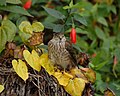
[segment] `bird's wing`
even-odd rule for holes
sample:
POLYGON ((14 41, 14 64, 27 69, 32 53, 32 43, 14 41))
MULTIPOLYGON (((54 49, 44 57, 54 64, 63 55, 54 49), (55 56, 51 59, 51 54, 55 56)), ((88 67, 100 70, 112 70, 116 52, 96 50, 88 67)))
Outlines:
POLYGON ((73 48, 71 43, 68 41, 65 42, 65 47, 66 49, 69 53, 71 57, 71 58, 75 65, 77 65, 77 61, 76 54, 73 48))

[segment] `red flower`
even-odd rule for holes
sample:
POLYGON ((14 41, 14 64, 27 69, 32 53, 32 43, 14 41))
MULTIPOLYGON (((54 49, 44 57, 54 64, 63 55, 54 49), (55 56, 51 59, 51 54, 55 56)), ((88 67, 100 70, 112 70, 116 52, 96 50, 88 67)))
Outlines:
POLYGON ((32 4, 32 2, 33 1, 29 0, 23 5, 25 6, 23 6, 26 10, 30 8, 32 4))
POLYGON ((76 32, 75 28, 72 28, 70 34, 70 36, 71 42, 75 44, 76 42, 76 32))
POLYGON ((118 62, 117 58, 118 57, 114 56, 114 61, 113 62, 115 67, 118 62))
POLYGON ((97 56, 96 55, 98 54, 94 53, 92 55, 93 58, 97 56))

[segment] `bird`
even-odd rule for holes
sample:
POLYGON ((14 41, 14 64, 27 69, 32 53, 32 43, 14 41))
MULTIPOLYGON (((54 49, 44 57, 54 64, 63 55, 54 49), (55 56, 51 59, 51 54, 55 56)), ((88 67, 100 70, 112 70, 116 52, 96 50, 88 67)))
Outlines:
POLYGON ((54 66, 59 66, 57 67, 61 70, 67 71, 65 70, 69 71, 73 68, 76 67, 77 59, 76 61, 75 53, 73 49, 72 44, 67 40, 66 39, 64 35, 64 33, 60 32, 59 33, 55 33, 54 32, 53 37, 48 43, 48 58, 50 59, 54 66))

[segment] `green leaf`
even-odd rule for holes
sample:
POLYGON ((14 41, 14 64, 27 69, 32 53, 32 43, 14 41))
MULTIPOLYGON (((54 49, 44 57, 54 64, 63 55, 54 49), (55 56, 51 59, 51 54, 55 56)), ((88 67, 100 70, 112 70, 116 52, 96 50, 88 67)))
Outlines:
POLYGON ((43 7, 46 12, 52 16, 58 19, 64 19, 65 17, 62 13, 54 9, 49 8, 45 7, 43 7))
POLYGON ((49 29, 53 29, 55 25, 55 24, 48 22, 43 22, 43 24, 45 27, 45 28, 49 29))
POLYGON ((101 52, 98 52, 94 58, 92 60, 92 65, 93 63, 96 67, 97 65, 97 63, 98 65, 101 60, 101 58, 103 54, 103 52, 99 51, 101 52))
POLYGON ((98 42, 97 42, 96 38, 95 40, 93 40, 90 46, 91 49, 92 47, 92 49, 96 47, 98 42))
POLYGON ((48 22, 49 20, 49 23, 52 23, 57 21, 58 19, 57 18, 53 18, 53 16, 49 15, 45 18, 44 22, 48 22))
POLYGON ((68 6, 64 6, 63 9, 70 9, 72 7, 68 6))
POLYGON ((109 60, 107 60, 101 63, 96 66, 95 65, 95 70, 99 70, 100 69, 104 66, 106 65, 104 64, 107 64, 109 60))
POLYGON ((69 5, 71 8, 73 5, 73 0, 71 0, 70 4, 69 5))
POLYGON ((6 0, 0 0, 0 5, 6 5, 6 0))
POLYGON ((33 31, 32 24, 31 26, 30 22, 26 21, 25 21, 21 22, 21 24, 19 26, 19 31, 20 29, 19 34, 23 42, 27 42, 30 37, 32 36, 33 31))
MULTIPOLYGON (((89 39, 94 40, 97 38, 95 31, 93 29, 91 31, 90 27, 89 29, 87 29, 88 33, 87 35, 89 39)), ((91 27, 92 28, 92 25, 91 27)))
POLYGON ((82 49, 83 49, 87 50, 88 48, 88 44, 85 40, 81 39, 78 35, 77 37, 77 44, 76 45, 80 47, 82 49))
POLYGON ((33 16, 31 15, 23 8, 19 6, 10 5, 8 6, 0 6, 0 10, 11 12, 20 14, 28 16, 32 16, 31 17, 33 16))
POLYGON ((64 6, 63 9, 68 9, 73 7, 73 0, 71 0, 71 1, 69 5, 70 6, 64 6))
POLYGON ((19 26, 19 30, 20 28, 19 34, 23 42, 28 42, 28 40, 32 35, 33 32, 40 32, 44 30, 44 25, 43 27, 42 23, 38 22, 35 22, 31 25, 29 21, 22 21, 20 25, 19 26))
POLYGON ((17 18, 16 25, 18 26, 22 23, 20 22, 27 21, 28 18, 25 16, 21 16, 18 20, 17 18))
POLYGON ((32 35, 24 32, 19 31, 19 35, 21 38, 23 42, 27 42, 28 40, 32 35))
POLYGON ((7 14, 8 18, 8 19, 13 20, 11 21, 16 22, 17 20, 17 19, 21 18, 21 15, 19 14, 14 13, 10 12, 8 16, 7 14))
POLYGON ((16 32, 16 26, 9 20, 3 20, 1 24, 0 31, 0 53, 5 47, 5 45, 7 41, 9 42, 13 40, 16 32))
POLYGON ((42 23, 40 22, 34 22, 32 25, 33 31, 36 32, 42 32, 44 29, 44 27, 42 23))
POLYGON ((64 32, 64 25, 58 24, 56 24, 53 29, 53 32, 64 32))
POLYGON ((103 40, 106 38, 105 33, 98 27, 96 27, 95 30, 97 37, 103 40))
POLYGON ((87 22, 85 18, 86 17, 81 16, 76 14, 75 16, 74 14, 74 19, 84 25, 87 26, 87 22))
POLYGON ((70 6, 70 5, 68 6, 64 6, 63 9, 67 9, 76 8, 84 8, 92 5, 88 2, 85 1, 81 1, 79 2, 74 5, 70 6))
POLYGON ((0 54, 1 52, 5 47, 5 45, 7 41, 7 36, 5 31, 1 28, 0 29, 0 54))
POLYGON ((117 56, 119 63, 120 61, 120 51, 119 50, 120 48, 119 47, 114 50, 114 55, 117 56))
POLYGON ((92 14, 96 14, 96 13, 98 9, 98 4, 96 4, 90 9, 92 10, 90 10, 92 14))
POLYGON ((76 28, 76 33, 87 34, 88 34, 88 32, 84 30, 83 30, 80 28, 76 28))
POLYGON ((108 24, 105 18, 104 17, 100 17, 96 20, 100 23, 103 24, 103 25, 108 27, 108 24))
POLYGON ((78 46, 75 44, 71 45, 77 50, 80 52, 82 52, 82 51, 79 46, 78 46))
POLYGON ((113 49, 112 47, 114 47, 113 39, 112 41, 109 37, 107 38, 103 41, 102 48, 103 50, 109 53, 110 48, 113 49))
POLYGON ((7 37, 7 41, 12 41, 13 40, 17 29, 15 25, 15 24, 8 20, 4 20, 2 23, 3 28, 6 32, 7 37))
POLYGON ((19 0, 6 0, 6 3, 16 4, 20 4, 23 3, 19 0))
POLYGON ((111 4, 111 8, 110 6, 111 11, 115 14, 117 13, 116 6, 112 5, 111 4))

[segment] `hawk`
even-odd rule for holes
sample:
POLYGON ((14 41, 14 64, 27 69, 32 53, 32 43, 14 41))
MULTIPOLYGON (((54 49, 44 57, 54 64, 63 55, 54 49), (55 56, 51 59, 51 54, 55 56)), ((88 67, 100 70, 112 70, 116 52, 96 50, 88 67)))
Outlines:
POLYGON ((77 63, 75 53, 73 49, 72 44, 68 41, 66 39, 64 35, 64 33, 55 33, 54 32, 53 37, 48 43, 48 56, 49 58, 55 66, 57 65, 60 70, 69 70, 74 67, 75 67, 77 63))

